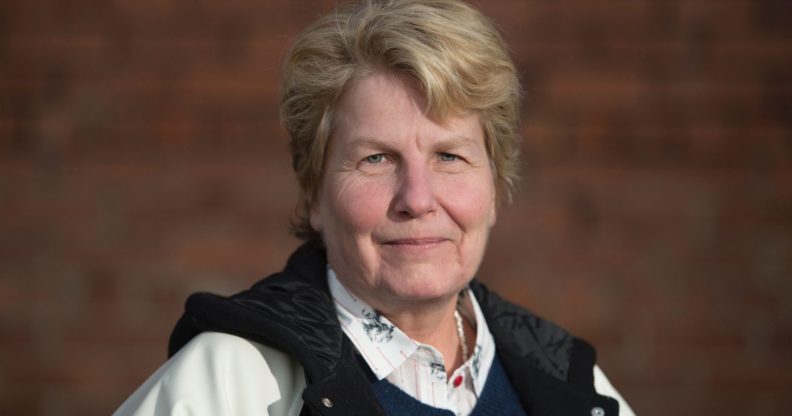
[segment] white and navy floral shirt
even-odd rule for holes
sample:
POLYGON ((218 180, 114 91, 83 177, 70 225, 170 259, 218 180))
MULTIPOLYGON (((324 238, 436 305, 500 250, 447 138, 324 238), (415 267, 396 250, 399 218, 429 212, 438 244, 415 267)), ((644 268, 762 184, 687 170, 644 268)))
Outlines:
POLYGON ((495 356, 494 341, 475 297, 466 289, 470 302, 460 302, 459 313, 476 327, 476 340, 474 349, 466 362, 447 377, 445 364, 439 351, 430 345, 420 343, 412 339, 362 300, 351 293, 340 283, 334 271, 328 267, 328 283, 342 329, 355 346, 379 381, 385 379, 422 403, 438 408, 447 409, 461 416, 471 413, 482 390, 495 356))

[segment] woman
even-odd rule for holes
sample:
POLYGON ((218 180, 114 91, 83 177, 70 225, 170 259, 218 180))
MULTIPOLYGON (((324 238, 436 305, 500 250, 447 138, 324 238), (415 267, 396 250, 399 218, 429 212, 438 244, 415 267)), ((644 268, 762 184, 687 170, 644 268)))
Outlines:
POLYGON ((292 159, 302 189, 295 230, 307 242, 293 254, 284 270, 229 298, 206 294, 192 295, 170 339, 170 359, 118 410, 117 414, 440 415, 632 414, 594 362, 594 349, 562 329, 504 301, 472 279, 478 269, 500 204, 509 200, 516 175, 519 83, 503 42, 490 23, 473 8, 454 0, 363 1, 340 9, 316 22, 297 40, 286 62, 281 109, 283 121, 290 135, 292 159))

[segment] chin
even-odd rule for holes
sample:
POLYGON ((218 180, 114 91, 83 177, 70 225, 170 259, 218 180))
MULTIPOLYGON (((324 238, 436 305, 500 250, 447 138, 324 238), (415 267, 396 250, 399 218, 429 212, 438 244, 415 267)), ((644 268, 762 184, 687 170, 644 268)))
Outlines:
POLYGON ((384 280, 388 282, 388 291, 396 298, 410 303, 431 302, 446 299, 455 295, 466 286, 470 279, 462 277, 460 273, 450 273, 446 270, 441 271, 433 268, 430 270, 413 270, 408 273, 400 273, 395 276, 388 277, 384 280))

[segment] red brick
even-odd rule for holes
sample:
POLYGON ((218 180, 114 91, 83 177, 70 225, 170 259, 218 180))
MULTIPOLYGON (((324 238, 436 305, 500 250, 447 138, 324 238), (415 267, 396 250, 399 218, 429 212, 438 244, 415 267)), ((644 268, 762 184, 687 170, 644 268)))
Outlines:
MULTIPOLYGON (((513 206, 501 212, 479 277, 510 299, 564 325, 599 346, 599 362, 639 414, 782 414, 789 408, 792 247, 792 127, 789 109, 791 48, 788 3, 777 1, 500 1, 477 1, 503 31, 525 83, 524 181, 513 206)), ((297 192, 277 111, 279 64, 291 38, 319 14, 334 7, 333 1, 192 3, 161 1, 78 2, 6 2, 0 44, 0 344, 0 414, 107 415, 163 362, 168 333, 192 290, 233 293, 281 267, 297 242, 287 234, 297 192)))

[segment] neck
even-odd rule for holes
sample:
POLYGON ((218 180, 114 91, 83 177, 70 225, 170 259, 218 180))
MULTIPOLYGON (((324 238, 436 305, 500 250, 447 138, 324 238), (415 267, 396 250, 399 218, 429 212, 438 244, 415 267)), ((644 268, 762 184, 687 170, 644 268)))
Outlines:
MULTIPOLYGON (((380 312, 402 331, 415 341, 432 346, 442 354, 448 377, 457 368, 463 364, 463 359, 460 345, 461 341, 454 313, 457 307, 458 296, 456 295, 447 301, 428 307, 424 306, 419 308, 414 307, 380 312)), ((472 351, 471 341, 475 344, 475 333, 468 321, 463 318, 465 336, 468 346, 468 351, 472 351)))

